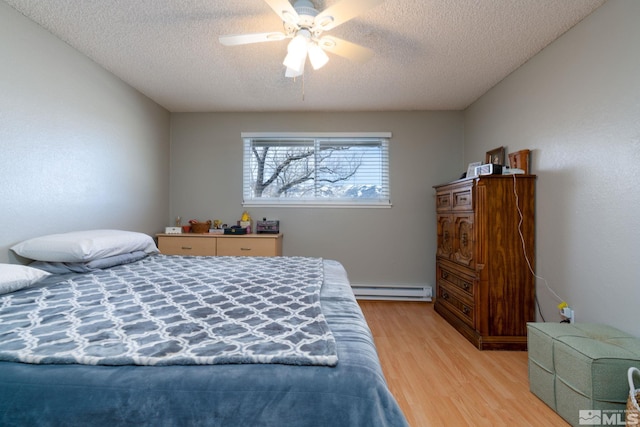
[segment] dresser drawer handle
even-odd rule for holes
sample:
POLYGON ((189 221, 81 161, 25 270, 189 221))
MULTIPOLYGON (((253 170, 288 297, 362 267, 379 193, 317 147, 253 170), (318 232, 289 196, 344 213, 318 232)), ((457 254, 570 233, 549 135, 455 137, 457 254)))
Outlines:
POLYGON ((468 306, 464 305, 463 306, 463 310, 462 310, 465 315, 469 315, 471 310, 468 306))
POLYGON ((444 279, 448 279, 449 275, 449 273, 447 272, 442 272, 441 278, 442 277, 444 279))
POLYGON ((241 247, 240 250, 243 251, 250 251, 251 249, 252 248, 241 247))
POLYGON ((470 284, 466 282, 465 283, 464 281, 462 286, 465 291, 469 291, 470 287, 470 284))
POLYGON ((442 295, 445 300, 448 300, 449 298, 449 294, 447 292, 443 292, 443 294, 442 295))
POLYGON ((181 249, 186 250, 190 250, 193 248, 190 246, 182 246, 181 249))

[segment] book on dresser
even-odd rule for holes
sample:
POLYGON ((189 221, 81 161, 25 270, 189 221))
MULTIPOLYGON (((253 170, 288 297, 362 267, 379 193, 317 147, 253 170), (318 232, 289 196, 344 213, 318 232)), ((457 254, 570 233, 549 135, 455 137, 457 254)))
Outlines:
POLYGON ((434 187, 436 192, 437 239, 436 262, 436 289, 435 310, 475 346, 482 350, 527 350, 527 322, 535 321, 535 279, 534 275, 535 247, 535 175, 489 175, 470 179, 463 179, 434 187))

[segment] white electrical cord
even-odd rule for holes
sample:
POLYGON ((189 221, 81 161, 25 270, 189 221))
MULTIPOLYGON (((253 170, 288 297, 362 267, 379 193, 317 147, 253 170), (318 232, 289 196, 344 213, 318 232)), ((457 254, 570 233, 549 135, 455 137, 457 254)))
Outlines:
POLYGON ((519 206, 519 198, 517 193, 516 178, 516 174, 513 174, 514 192, 517 210, 519 215, 518 231, 521 239, 523 251, 528 267, 531 273, 536 279, 541 280, 552 295, 561 303, 565 301, 557 295, 557 293, 552 290, 548 283, 546 279, 542 277, 537 275, 533 269, 527 253, 526 248, 524 237, 522 231, 521 226, 523 222, 523 215, 521 210, 519 206))

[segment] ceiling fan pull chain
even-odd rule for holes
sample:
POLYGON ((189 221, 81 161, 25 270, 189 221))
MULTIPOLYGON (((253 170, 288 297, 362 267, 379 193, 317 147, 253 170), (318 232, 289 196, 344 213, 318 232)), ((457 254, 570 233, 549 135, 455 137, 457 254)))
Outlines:
MULTIPOLYGON (((303 102, 305 99, 305 86, 304 73, 300 75, 302 81, 301 88, 301 96, 303 102)), ((293 82, 294 84, 297 83, 297 78, 299 77, 293 77, 293 82)))

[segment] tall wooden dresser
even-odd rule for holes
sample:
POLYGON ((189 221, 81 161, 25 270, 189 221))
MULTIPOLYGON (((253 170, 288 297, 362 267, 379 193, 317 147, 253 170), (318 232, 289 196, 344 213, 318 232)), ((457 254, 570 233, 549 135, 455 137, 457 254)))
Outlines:
POLYGON ((436 287, 435 310, 480 350, 525 350, 527 343, 527 322, 535 320, 535 312, 534 243, 535 175, 488 175, 435 186, 437 218, 436 287))

